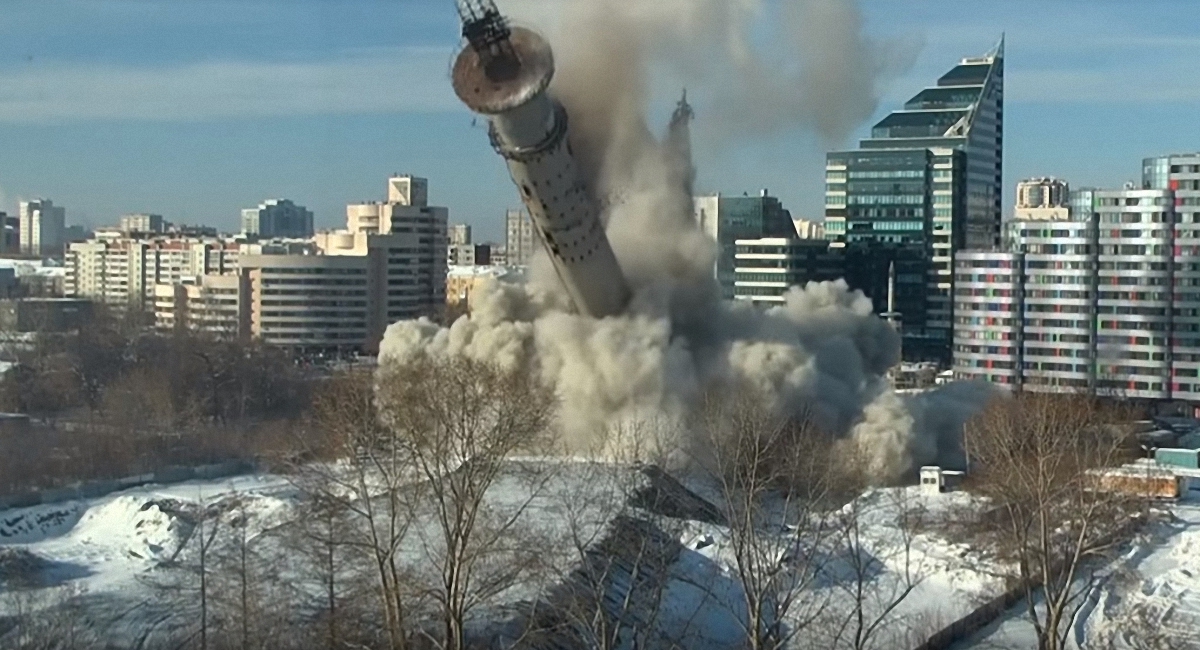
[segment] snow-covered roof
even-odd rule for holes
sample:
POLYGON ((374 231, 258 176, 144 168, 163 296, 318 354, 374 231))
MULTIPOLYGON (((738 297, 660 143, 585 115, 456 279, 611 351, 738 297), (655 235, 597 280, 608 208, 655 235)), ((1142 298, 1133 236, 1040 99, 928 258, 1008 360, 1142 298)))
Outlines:
POLYGON ((17 277, 33 275, 50 276, 65 276, 66 268, 60 264, 50 261, 38 259, 22 259, 0 258, 0 268, 13 268, 17 277))

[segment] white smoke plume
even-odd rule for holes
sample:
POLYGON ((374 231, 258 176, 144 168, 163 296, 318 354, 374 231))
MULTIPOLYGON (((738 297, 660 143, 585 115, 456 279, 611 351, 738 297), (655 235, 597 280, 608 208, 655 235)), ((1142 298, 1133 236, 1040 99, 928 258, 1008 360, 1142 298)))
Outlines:
MULTIPOLYGON (((872 313, 871 302, 839 281, 792 289, 781 306, 765 311, 722 301, 712 273, 716 247, 693 223, 692 168, 686 118, 676 115, 665 138, 655 138, 646 118, 652 68, 659 65, 735 71, 744 84, 712 93, 716 105, 764 104, 756 109, 732 110, 750 131, 806 126, 836 138, 875 110, 879 49, 862 35, 857 9, 851 0, 784 0, 790 49, 811 63, 777 71, 757 55, 748 38, 762 7, 749 0, 568 0, 544 3, 557 7, 558 27, 547 28, 559 65, 552 92, 568 109, 572 147, 594 195, 603 199, 608 236, 635 297, 623 316, 596 319, 575 314, 547 258, 536 259, 527 285, 494 283, 477 292, 472 314, 444 328, 423 320, 392 324, 381 345, 381 362, 417 354, 464 355, 533 371, 559 394, 561 435, 568 447, 596 449, 614 427, 631 422, 684 422, 706 386, 745 382, 763 391, 781 413, 811 411, 823 429, 854 440, 867 452, 880 479, 897 480, 927 461, 957 464, 962 414, 931 406, 937 395, 910 400, 890 392, 884 374, 899 361, 899 335, 872 313), (766 94, 751 98, 738 95, 757 89, 766 94)), ((676 444, 687 448, 686 433, 676 444)))

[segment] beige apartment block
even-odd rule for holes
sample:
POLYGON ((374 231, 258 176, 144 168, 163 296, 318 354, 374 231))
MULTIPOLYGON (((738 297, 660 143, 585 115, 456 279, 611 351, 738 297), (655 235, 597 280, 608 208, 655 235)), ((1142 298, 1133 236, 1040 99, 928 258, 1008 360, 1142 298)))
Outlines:
POLYGON ((252 337, 272 345, 310 350, 363 348, 379 328, 371 322, 379 291, 378 273, 373 273, 369 256, 291 255, 249 255, 242 258, 242 268, 248 279, 246 298, 249 308, 249 330, 252 337))
POLYGON ((104 231, 90 241, 71 243, 66 251, 64 292, 69 297, 86 298, 120 308, 148 309, 156 299, 156 285, 182 283, 198 276, 230 274, 236 270, 239 251, 237 241, 217 238, 196 238, 165 235, 151 236, 127 236, 115 231, 104 231))
POLYGON ((244 299, 249 294, 248 273, 240 272, 226 275, 205 275, 189 283, 155 284, 154 310, 156 327, 167 330, 182 328, 204 332, 222 338, 250 338, 250 302, 244 299))
POLYGON ((164 329, 182 328, 236 336, 303 351, 376 351, 387 326, 400 320, 426 317, 439 322, 444 318, 446 302, 447 209, 427 206, 427 181, 409 176, 389 178, 387 202, 348 205, 346 230, 317 233, 310 239, 277 239, 248 242, 232 240, 228 246, 174 245, 163 239, 133 240, 115 232, 72 247, 68 276, 75 295, 103 294, 111 302, 132 302, 144 294, 152 301, 157 326, 164 329))

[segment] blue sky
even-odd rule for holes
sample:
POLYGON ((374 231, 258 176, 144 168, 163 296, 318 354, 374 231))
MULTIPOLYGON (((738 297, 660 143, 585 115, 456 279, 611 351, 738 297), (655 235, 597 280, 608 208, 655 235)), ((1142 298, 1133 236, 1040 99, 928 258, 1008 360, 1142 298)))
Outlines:
MULTIPOLYGON (((432 201, 450 207, 452 220, 475 224, 477 237, 500 237, 503 209, 518 202, 500 159, 491 152, 485 134, 456 102, 448 85, 448 69, 458 38, 452 0, 5 0, 0 15, 0 208, 13 213, 18 199, 44 195, 67 207, 68 221, 101 225, 134 210, 162 213, 169 219, 235 228, 239 209, 272 197, 288 197, 315 210, 319 227, 342 223, 345 202, 382 198, 387 174, 407 171, 430 178, 432 201)), ((867 29, 874 37, 921 44, 913 67, 881 88, 880 115, 895 107, 962 57, 984 53, 1006 31, 1006 195, 1022 176, 1058 175, 1077 185, 1114 186, 1137 176, 1142 156, 1200 149, 1200 17, 1195 0, 956 0, 862 0, 867 29)), ((769 187, 798 216, 820 215, 824 150, 854 143, 826 143, 800 130, 757 141, 732 142, 708 135, 700 103, 695 135, 700 190, 738 193, 769 187)), ((654 104, 664 122, 679 85, 664 79, 654 104)))

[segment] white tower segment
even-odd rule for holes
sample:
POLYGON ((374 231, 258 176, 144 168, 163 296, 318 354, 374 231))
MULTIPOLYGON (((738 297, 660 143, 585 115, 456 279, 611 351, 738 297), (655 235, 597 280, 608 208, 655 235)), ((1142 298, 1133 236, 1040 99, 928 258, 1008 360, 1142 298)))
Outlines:
POLYGON ((579 173, 569 141, 567 112, 560 104, 545 93, 555 71, 550 45, 537 33, 523 28, 509 28, 490 0, 458 0, 468 45, 459 55, 452 71, 455 93, 471 110, 489 116, 492 146, 505 158, 512 176, 559 277, 579 311, 595 317, 611 316, 623 311, 631 295, 600 220, 598 207, 579 173))

